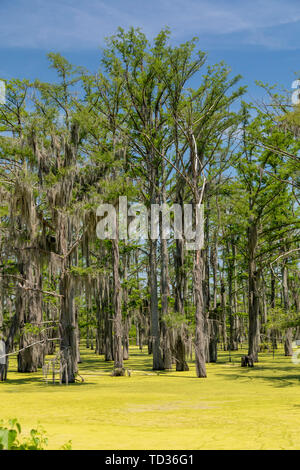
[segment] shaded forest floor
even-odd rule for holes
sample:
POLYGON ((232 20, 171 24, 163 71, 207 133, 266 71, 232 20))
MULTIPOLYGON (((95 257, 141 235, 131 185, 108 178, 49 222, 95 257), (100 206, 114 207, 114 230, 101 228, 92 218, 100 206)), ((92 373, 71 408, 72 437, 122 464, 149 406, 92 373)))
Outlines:
POLYGON ((131 358, 125 362, 125 367, 133 370, 131 377, 111 377, 112 363, 105 363, 102 356, 96 356, 93 351, 83 349, 79 372, 85 381, 67 386, 43 382, 42 371, 32 374, 20 374, 16 372, 16 360, 11 358, 7 383, 0 383, 0 419, 18 418, 25 433, 40 423, 47 432, 50 449, 57 449, 70 439, 74 449, 300 449, 300 365, 294 365, 290 358, 284 357, 281 350, 276 351, 274 360, 272 353, 260 353, 260 361, 253 369, 240 367, 240 357, 246 350, 233 352, 233 362, 228 363, 228 353, 220 351, 218 364, 207 364, 208 379, 197 379, 192 361, 189 372, 168 371, 157 374, 151 370, 152 359, 145 348, 142 353, 135 347, 130 347, 131 358))

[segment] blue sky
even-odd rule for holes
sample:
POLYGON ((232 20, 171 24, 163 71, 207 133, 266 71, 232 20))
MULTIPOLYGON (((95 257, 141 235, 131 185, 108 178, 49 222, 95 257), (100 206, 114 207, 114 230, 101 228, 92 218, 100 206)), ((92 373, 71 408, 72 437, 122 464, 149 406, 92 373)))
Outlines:
POLYGON ((199 47, 208 53, 210 64, 223 60, 231 66, 234 73, 239 73, 243 75, 242 83, 249 85, 249 95, 255 98, 260 93, 254 85, 256 79, 272 84, 277 83, 289 90, 296 72, 300 71, 300 0, 152 0, 148 2, 141 0, 0 0, 0 78, 9 79, 13 77, 47 80, 53 78, 45 56, 48 51, 58 51, 77 65, 84 65, 94 72, 97 68, 101 48, 105 37, 114 33, 119 25, 123 27, 138 26, 151 38, 163 27, 170 26, 172 33, 172 42, 177 43, 199 36, 199 47))

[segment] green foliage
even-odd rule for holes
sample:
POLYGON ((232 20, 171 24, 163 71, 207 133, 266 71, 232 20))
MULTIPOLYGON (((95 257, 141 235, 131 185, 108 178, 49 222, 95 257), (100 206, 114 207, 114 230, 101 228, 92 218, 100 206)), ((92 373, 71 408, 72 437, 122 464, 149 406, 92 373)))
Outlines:
POLYGON ((299 315, 298 317, 293 309, 287 310, 279 306, 269 309, 268 319, 267 324, 268 328, 272 329, 276 329, 280 331, 284 331, 286 329, 290 327, 295 327, 300 325, 299 315))
POLYGON ((0 450, 44 450, 47 445, 48 441, 45 431, 41 428, 31 429, 29 437, 21 436, 21 426, 17 419, 9 420, 8 425, 5 426, 1 420, 0 425, 0 450))
MULTIPOLYGON (((121 28, 108 40, 96 75, 70 64, 61 54, 51 53, 48 58, 58 77, 55 83, 48 83, 11 80, 7 85, 8 106, 0 108, 0 233, 2 330, 6 337, 12 325, 13 305, 20 289, 24 289, 24 329, 22 323, 21 334, 39 334, 40 328, 27 322, 28 306, 37 286, 44 309, 44 320, 61 317, 59 294, 66 273, 71 281, 65 288, 76 295, 76 320, 81 330, 98 327, 106 316, 111 320, 115 314, 112 264, 114 254, 111 241, 96 239, 97 208, 100 203, 109 202, 117 208, 118 197, 125 194, 130 201, 143 202, 148 208, 151 202, 186 203, 195 202, 196 194, 204 181, 203 194, 205 205, 205 245, 203 250, 205 269, 203 288, 206 314, 217 305, 213 315, 226 318, 228 327, 233 313, 244 320, 247 315, 249 259, 252 255, 258 282, 257 294, 263 293, 268 307, 272 263, 278 262, 278 272, 282 252, 294 248, 294 254, 286 259, 288 274, 288 287, 295 301, 298 281, 296 253, 299 242, 299 210, 296 206, 297 196, 290 184, 299 180, 298 155, 299 108, 287 113, 280 107, 281 116, 274 116, 272 108, 267 113, 249 103, 238 104, 246 88, 238 86, 240 75, 232 76, 230 67, 223 63, 207 66, 205 53, 198 49, 196 38, 174 47, 170 39, 170 32, 166 27, 151 41, 138 29, 130 28, 127 32, 121 28), (215 260, 213 286, 210 256, 215 260), (292 153, 291 163, 280 151, 292 153), (42 277, 34 279, 39 265, 42 277), (250 232, 257 234, 251 239, 250 232)), ((168 293, 163 293, 161 244, 158 240, 156 258, 158 316, 171 328, 185 327, 192 337, 195 329, 194 253, 186 251, 179 259, 176 242, 168 242, 168 293), (184 314, 176 314, 176 301, 179 289, 184 297, 184 314), (168 315, 163 316, 163 294, 167 298, 168 315)), ((150 302, 151 276, 148 240, 129 241, 118 243, 119 276, 122 292, 120 308, 124 319, 129 317, 146 324, 155 310, 150 302)), ((270 312, 268 327, 280 329, 299 324, 292 311, 279 310, 280 281, 276 277, 274 289, 277 297, 276 310, 270 312)), ((281 97, 268 87, 274 103, 281 97)), ((5 440, 14 438, 15 427, 5 440)), ((15 342, 21 338, 18 331, 14 337, 15 342)))
MULTIPOLYGON (((10 419, 6 425, 0 420, 0 450, 45 450, 48 444, 48 438, 46 437, 46 433, 44 429, 40 427, 31 430, 28 437, 23 435, 22 434, 21 426, 17 419, 10 419)), ((70 440, 59 449, 62 450, 72 450, 72 441, 70 440)))

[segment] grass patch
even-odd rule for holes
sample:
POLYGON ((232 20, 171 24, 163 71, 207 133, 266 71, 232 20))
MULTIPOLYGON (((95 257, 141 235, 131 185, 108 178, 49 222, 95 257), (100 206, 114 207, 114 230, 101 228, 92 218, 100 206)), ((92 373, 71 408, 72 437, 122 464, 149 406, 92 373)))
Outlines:
POLYGON ((275 449, 300 449, 300 365, 294 365, 290 358, 284 357, 282 351, 276 352, 274 360, 271 353, 260 354, 260 362, 253 368, 240 368, 240 357, 247 351, 243 350, 232 353, 233 362, 228 363, 228 352, 219 352, 220 363, 207 365, 208 379, 196 379, 194 364, 189 362, 190 372, 167 371, 157 374, 151 370, 152 359, 145 349, 142 353, 135 347, 130 347, 130 360, 125 361, 125 367, 133 371, 131 377, 111 377, 112 363, 105 363, 102 356, 97 356, 91 351, 83 349, 81 353, 82 362, 79 366, 79 372, 86 382, 73 384, 67 386, 43 382, 41 371, 31 374, 16 373, 16 358, 11 359, 7 382, 0 383, 1 419, 17 418, 26 432, 40 424, 46 429, 49 440, 49 448, 58 449, 65 442, 71 440, 73 449, 275 449))

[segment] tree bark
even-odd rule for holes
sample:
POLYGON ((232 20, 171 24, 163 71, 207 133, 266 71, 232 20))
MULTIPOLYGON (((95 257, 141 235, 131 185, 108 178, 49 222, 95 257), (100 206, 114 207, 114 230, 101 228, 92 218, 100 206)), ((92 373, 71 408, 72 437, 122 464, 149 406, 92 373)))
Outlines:
MULTIPOLYGON (((186 275, 184 271, 184 241, 181 239, 176 239, 175 244, 175 260, 174 258, 175 266, 175 311, 184 317, 184 295, 185 277, 186 275)), ((176 337, 174 347, 174 352, 176 367, 176 371, 185 371, 190 370, 186 361, 185 340, 185 333, 184 328, 177 328, 175 333, 176 337)), ((177 190, 177 201, 183 208, 183 202, 182 193, 180 187, 177 190)), ((182 185, 182 181, 179 180, 178 185, 182 185)))
POLYGON ((122 333, 122 322, 121 299, 121 290, 119 270, 119 245, 118 236, 112 240, 113 266, 114 293, 113 297, 114 305, 114 369, 123 369, 122 333))
MULTIPOLYGON (((33 344, 44 339, 39 332, 35 333, 34 330, 36 328, 40 330, 43 319, 42 306, 42 293, 38 290, 27 290, 21 294, 24 296, 25 305, 21 336, 19 346, 24 351, 20 351, 18 355, 18 372, 36 372, 38 367, 42 367, 44 360, 44 344, 33 344), (30 326, 31 331, 23 330, 26 325, 30 326)), ((42 282, 37 255, 33 253, 30 256, 26 253, 24 264, 24 276, 29 285, 36 287, 38 289, 42 289, 42 282)))
POLYGON ((203 294, 203 272, 204 266, 203 259, 202 250, 195 250, 194 275, 195 308, 195 319, 196 323, 195 340, 195 353, 196 369, 197 377, 202 378, 206 378, 205 349, 204 326, 205 316, 203 294))
POLYGON ((157 262, 156 253, 157 241, 151 239, 149 240, 150 248, 150 256, 149 260, 150 264, 150 300, 151 322, 151 339, 153 359, 153 370, 163 370, 164 368, 162 357, 162 352, 160 342, 160 334, 159 315, 158 306, 157 283, 157 262))
POLYGON ((249 330, 248 341, 249 341, 248 354, 252 356, 254 362, 258 362, 259 336, 259 273, 256 266, 256 262, 255 258, 257 245, 257 227, 255 222, 250 219, 250 224, 248 228, 248 290, 249 288, 248 297, 249 330))
MULTIPOLYGON (((290 307, 290 303, 288 285, 288 272, 287 267, 285 262, 284 265, 282 269, 282 276, 283 298, 283 305, 286 313, 288 314, 289 312, 290 307)), ((285 356, 292 356, 293 354, 292 344, 293 334, 293 329, 291 328, 287 328, 285 334, 285 340, 284 344, 285 356)))

